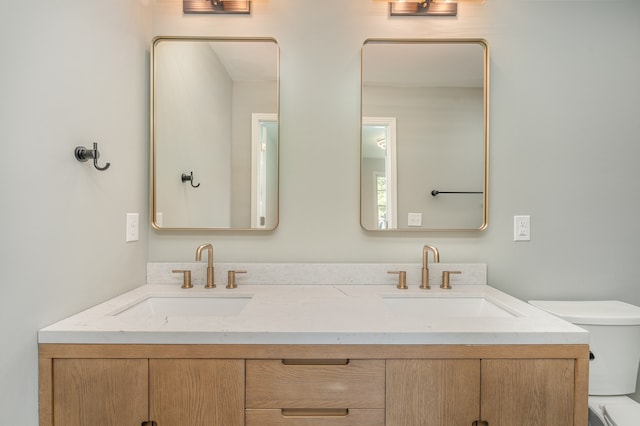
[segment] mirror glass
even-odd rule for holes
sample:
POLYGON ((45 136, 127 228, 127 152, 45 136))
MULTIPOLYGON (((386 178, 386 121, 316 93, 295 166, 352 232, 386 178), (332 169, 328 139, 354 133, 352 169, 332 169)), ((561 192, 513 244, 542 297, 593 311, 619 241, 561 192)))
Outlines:
POLYGON ((160 230, 190 229, 243 230, 272 230, 278 225, 278 160, 279 48, 274 39, 251 39, 156 37, 152 45, 151 88, 151 195, 152 226, 160 230))
POLYGON ((362 50, 361 204, 361 224, 365 230, 391 230, 414 231, 439 230, 481 230, 486 228, 488 211, 488 48, 483 40, 376 40, 366 40, 362 50))

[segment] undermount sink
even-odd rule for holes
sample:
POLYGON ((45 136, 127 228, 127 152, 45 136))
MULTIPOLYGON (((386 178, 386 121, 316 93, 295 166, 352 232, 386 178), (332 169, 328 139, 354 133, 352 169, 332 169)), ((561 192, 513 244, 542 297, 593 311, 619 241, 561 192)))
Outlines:
POLYGON ((238 315, 250 300, 252 296, 225 296, 171 297, 153 296, 142 300, 133 305, 128 307, 113 314, 114 316, 125 317, 146 317, 191 316, 229 316, 238 315))
POLYGON ((391 310, 394 315, 415 318, 429 318, 434 317, 447 318, 456 317, 454 318, 475 317, 481 318, 512 317, 519 316, 518 314, 509 310, 505 307, 500 306, 499 302, 490 300, 482 296, 475 297, 465 296, 446 297, 412 296, 381 296, 387 308, 391 310))

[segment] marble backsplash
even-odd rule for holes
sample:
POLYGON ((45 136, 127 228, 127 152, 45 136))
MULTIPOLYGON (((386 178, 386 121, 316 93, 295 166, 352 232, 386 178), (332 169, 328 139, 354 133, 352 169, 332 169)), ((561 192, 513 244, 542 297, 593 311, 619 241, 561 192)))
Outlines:
MULTIPOLYGON (((397 285, 398 275, 388 274, 388 271, 406 271, 408 286, 420 286, 422 264, 418 263, 215 263, 214 279, 217 286, 225 286, 227 282, 227 271, 232 270, 246 270, 247 274, 237 274, 236 279, 237 285, 257 285, 261 284, 278 285, 342 285, 346 284, 359 285, 397 285)), ((451 285, 487 285, 487 265, 483 263, 430 263, 430 286, 440 286, 443 271, 461 271, 461 274, 452 274, 450 278, 451 285)), ((193 285, 203 285, 206 281, 206 262, 172 263, 160 263, 152 262, 147 264, 147 284, 182 284, 182 274, 172 272, 172 270, 191 270, 193 285)))

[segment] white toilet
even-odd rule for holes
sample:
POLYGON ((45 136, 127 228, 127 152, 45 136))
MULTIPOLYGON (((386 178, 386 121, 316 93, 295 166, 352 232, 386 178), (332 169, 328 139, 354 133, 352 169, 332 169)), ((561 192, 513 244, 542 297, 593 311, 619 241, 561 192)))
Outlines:
POLYGON ((590 331, 590 343, 591 359, 589 367, 589 426, 640 426, 640 404, 625 395, 635 393, 640 356, 640 307, 617 301, 529 301, 530 304, 590 331))

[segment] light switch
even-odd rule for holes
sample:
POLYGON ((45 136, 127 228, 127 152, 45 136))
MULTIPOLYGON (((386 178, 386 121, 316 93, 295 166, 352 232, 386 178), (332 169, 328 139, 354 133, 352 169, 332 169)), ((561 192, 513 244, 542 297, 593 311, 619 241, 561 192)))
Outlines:
POLYGON ((126 218, 126 242, 131 242, 139 240, 139 213, 127 213, 126 218))

